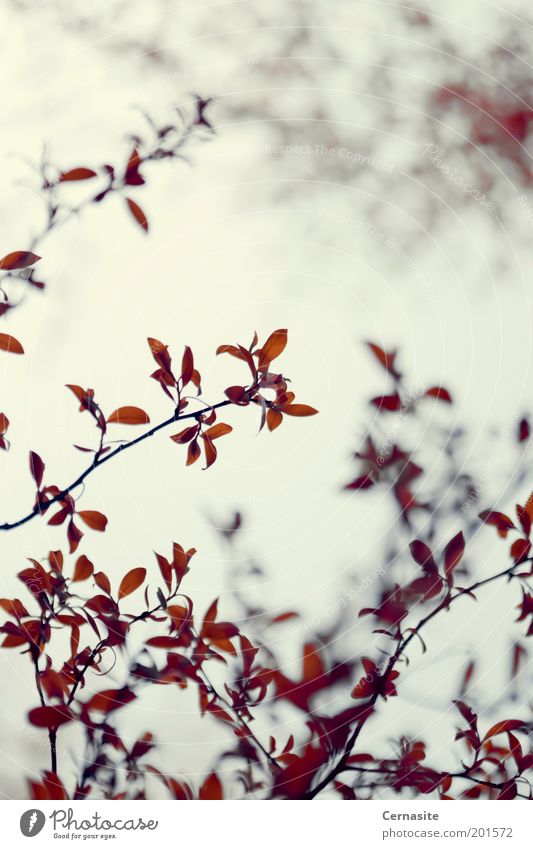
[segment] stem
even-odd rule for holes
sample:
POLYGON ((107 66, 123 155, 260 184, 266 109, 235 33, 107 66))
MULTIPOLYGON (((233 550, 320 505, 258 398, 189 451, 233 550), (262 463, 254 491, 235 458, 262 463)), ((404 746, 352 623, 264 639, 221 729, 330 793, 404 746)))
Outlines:
MULTIPOLYGON (((503 577, 513 577, 513 571, 517 565, 513 562, 512 566, 487 578, 476 582, 469 587, 461 589, 454 596, 448 596, 418 623, 407 637, 401 639, 389 660, 380 681, 386 682, 399 659, 416 635, 434 618, 442 611, 449 608, 452 603, 464 595, 469 595, 477 589, 503 577)), ((341 772, 346 768, 348 759, 359 736, 370 714, 358 722, 347 743, 343 754, 336 766, 312 789, 307 792, 305 798, 312 799, 316 796, 341 772)), ((382 694, 379 687, 363 707, 373 707, 382 694)))
POLYGON ((266 749, 261 742, 255 735, 245 718, 239 712, 227 699, 218 692, 212 683, 208 675, 202 667, 200 671, 211 693, 232 712, 236 719, 249 737, 253 740, 255 744, 262 753, 273 770, 280 771, 281 767, 272 755, 266 749))
POLYGON ((67 701, 67 705, 70 706, 74 699, 77 690, 86 672, 91 665, 98 652, 105 646, 106 639, 100 641, 91 651, 89 656, 86 662, 82 668, 76 675, 76 679, 67 701))
POLYGON ((51 754, 51 771, 57 775, 57 752, 56 747, 57 729, 49 729, 50 752, 51 754))
MULTIPOLYGON (((156 425, 138 437, 121 445, 111 452, 95 459, 93 463, 70 484, 43 505, 36 504, 29 513, 17 521, 0 525, 0 531, 8 531, 20 527, 45 512, 53 504, 64 499, 70 492, 78 486, 91 474, 98 468, 122 452, 139 444, 159 431, 176 422, 193 418, 198 418, 201 412, 197 411, 183 415, 175 413, 169 418, 156 425)), ((210 408, 214 410, 230 405, 232 401, 226 400, 214 405, 210 408)))

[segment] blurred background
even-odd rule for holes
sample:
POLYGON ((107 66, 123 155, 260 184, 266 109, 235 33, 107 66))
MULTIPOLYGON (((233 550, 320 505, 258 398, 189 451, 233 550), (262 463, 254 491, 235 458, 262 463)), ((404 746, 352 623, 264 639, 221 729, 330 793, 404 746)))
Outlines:
MULTIPOLYGON (((388 561, 401 561, 410 538, 432 534, 437 548, 463 527, 471 540, 469 571, 476 576, 501 569, 505 551, 471 519, 483 508, 523 503, 531 491, 528 441, 517 442, 517 425, 531 406, 531 289, 533 221, 531 15, 524 0, 437 4, 329 0, 210 2, 116 0, 31 2, 6 1, 0 10, 0 44, 4 77, 0 169, 1 255, 25 246, 42 229, 45 214, 38 170, 43 153, 60 169, 126 161, 133 136, 146 132, 145 112, 159 127, 198 96, 213 99, 207 113, 216 133, 190 137, 181 159, 147 164, 147 182, 136 195, 151 223, 148 235, 139 230, 117 197, 72 217, 38 244, 45 289, 13 292, 24 301, 4 319, 4 329, 24 341, 26 357, 1 357, 2 407, 10 420, 11 449, 2 456, 1 520, 15 520, 33 503, 33 484, 26 465, 29 447, 47 463, 47 479, 66 484, 86 465, 73 446, 94 440, 92 421, 81 415, 65 383, 94 387, 104 410, 131 403, 145 408, 155 423, 169 414, 155 381, 146 336, 158 337, 178 355, 189 343, 204 378, 204 397, 214 403, 225 387, 245 379, 241 363, 214 354, 217 346, 288 327, 290 340, 279 366, 293 381, 298 400, 317 407, 321 415, 258 434, 258 411, 234 409, 224 416, 236 432, 221 443, 219 462, 209 471, 184 467, 184 451, 163 433, 91 476, 83 494, 83 508, 100 509, 110 518, 106 534, 87 533, 79 549, 115 580, 134 565, 156 570, 153 550, 166 552, 172 540, 199 550, 186 586, 200 612, 219 594, 222 610, 237 616, 236 590, 269 616, 296 609, 301 617, 270 634, 289 677, 299 678, 302 642, 338 622, 333 653, 356 657, 375 652, 376 638, 356 611, 375 603, 388 561), (418 406, 416 421, 380 420, 424 460, 423 495, 443 512, 414 511, 407 528, 386 486, 364 493, 343 490, 359 468, 353 458, 380 416, 367 399, 388 390, 386 376, 364 345, 369 340, 398 354, 409 392, 444 384, 454 397, 453 406, 429 399, 418 406), (230 524, 237 509, 244 518, 235 546, 226 545, 217 529, 230 524), (478 504, 461 511, 475 479, 478 504), (453 452, 453 475, 442 474, 446 452, 453 452), (351 591, 349 612, 338 601, 351 591)), ((440 764, 445 768, 457 718, 448 706, 468 661, 477 658, 476 706, 496 716, 503 700, 528 703, 509 682, 516 592, 496 585, 428 631, 429 655, 416 649, 395 707, 371 722, 364 748, 423 729, 440 764)), ((126 736, 156 726, 162 768, 195 776, 203 774, 225 737, 219 726, 198 718, 195 694, 157 687, 122 717, 126 736)), ((31 668, 8 651, 1 653, 0 789, 5 798, 25 796, 25 778, 47 765, 46 735, 28 731, 23 717, 36 702, 31 668)), ((37 521, 2 536, 1 596, 21 595, 15 576, 27 560, 64 546, 64 531, 37 521)), ((288 711, 260 719, 263 733, 290 734, 294 718, 288 711)), ((73 776, 78 756, 75 730, 63 736, 73 776)), ((343 689, 327 694, 326 707, 339 711, 348 700, 343 689)), ((64 185, 64 203, 77 205, 85 188, 64 185)), ((126 426, 115 437, 131 437, 126 426)))

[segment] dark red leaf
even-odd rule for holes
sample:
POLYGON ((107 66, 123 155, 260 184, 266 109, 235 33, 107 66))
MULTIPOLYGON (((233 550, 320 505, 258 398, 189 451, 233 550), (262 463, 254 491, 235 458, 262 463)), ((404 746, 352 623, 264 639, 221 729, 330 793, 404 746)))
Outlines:
POLYGON ((42 482, 45 466, 42 460, 38 454, 32 451, 30 451, 29 457, 30 471, 34 479, 38 489, 40 489, 42 482))
POLYGON ((0 261, 0 270, 15 270, 24 268, 34 264, 39 261, 41 257, 29 251, 15 251, 4 256, 0 261))
POLYGON ((58 706, 41 706, 34 709, 29 712, 28 717, 30 723, 38 727, 47 728, 56 728, 61 725, 70 722, 73 718, 71 711, 65 704, 58 706))

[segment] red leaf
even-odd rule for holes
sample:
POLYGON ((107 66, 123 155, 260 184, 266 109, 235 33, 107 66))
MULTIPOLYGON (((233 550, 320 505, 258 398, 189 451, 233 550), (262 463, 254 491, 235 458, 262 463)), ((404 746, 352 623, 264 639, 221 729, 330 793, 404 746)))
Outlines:
POLYGON ((517 794, 517 789, 516 782, 512 781, 508 781, 504 786, 499 793, 497 797, 498 800, 511 800, 516 798, 517 794))
POLYGON ((70 722, 73 718, 70 709, 65 705, 59 706, 41 706, 34 709, 29 712, 28 717, 30 723, 38 727, 49 728, 56 728, 61 725, 70 722))
POLYGON ((34 479, 38 489, 40 489, 44 472, 45 465, 39 455, 32 451, 30 451, 29 457, 30 471, 34 479))
POLYGON ((146 412, 135 406, 124 406, 114 411, 108 418, 106 423, 115 423, 132 425, 145 424, 149 423, 150 419, 146 412))
POLYGON ((94 568, 92 563, 85 555, 81 555, 76 562, 72 580, 74 582, 85 580, 93 574, 94 568))
POLYGON ((529 422, 527 418, 523 418, 519 423, 518 432, 518 441, 521 442, 526 441, 530 437, 531 431, 529 422))
POLYGON ((9 427, 9 421, 7 417, 6 417, 4 413, 0 413, 0 435, 4 435, 7 431, 9 427))
POLYGON ((24 268, 34 264, 41 259, 41 257, 31 252, 25 251, 15 251, 4 256, 0 261, 0 270, 15 270, 24 268))
POLYGON ((222 436, 230 433, 233 429, 230 425, 220 422, 207 429, 204 433, 204 436, 208 437, 211 440, 218 438, 222 436))
POLYGON ((531 529, 532 522, 530 517, 527 512, 521 505, 517 504, 516 507, 517 516, 519 520, 520 524, 525 535, 529 537, 531 529))
POLYGON ((126 185, 135 185, 137 186, 145 184, 145 179, 141 176, 138 169, 143 162, 137 149, 133 148, 128 162, 126 168, 125 178, 124 181, 126 185))
POLYGON ((517 539, 512 543, 510 550, 511 555, 514 561, 517 565, 522 562, 528 557, 531 547, 531 542, 527 539, 517 539))
POLYGON ((260 354, 259 364, 258 368, 262 370, 268 367, 272 361, 280 355, 284 350, 287 344, 287 329, 280 329, 275 331, 271 334, 262 348, 260 354))
POLYGON ((191 380, 194 373, 194 359, 193 354, 189 346, 186 346, 184 352, 182 359, 181 375, 183 386, 184 388, 191 380))
MULTIPOLYGON (((116 614, 117 610, 115 602, 111 599, 104 595, 97 595, 85 602, 85 607, 95 611, 98 615, 113 616, 116 614)), ((100 575, 104 573, 96 573, 100 575)))
POLYGON ((282 423, 283 419, 282 413, 271 408, 269 408, 266 415, 266 420, 267 426, 269 431, 274 431, 282 423))
POLYGON ((125 199, 128 207, 134 219, 139 226, 146 232, 148 232, 149 226, 147 218, 143 210, 136 202, 131 199, 126 197, 125 199))
POLYGON ((11 353, 18 354, 24 354, 24 350, 20 342, 14 337, 8 334, 0 333, 0 349, 11 353))
POLYGON ((185 444, 189 442, 197 435, 198 431, 198 425, 193 425, 195 426, 188 427, 176 434, 169 437, 174 441, 179 444, 185 444))
POLYGON ((176 637, 164 636, 158 636, 150 638, 146 641, 146 645, 156 648, 167 649, 177 648, 180 644, 180 639, 176 637))
POLYGON ((527 722, 523 720, 511 719, 507 719, 499 722, 495 724, 488 730, 483 739, 485 741, 492 737, 504 732, 512 731, 524 728, 527 726, 527 722))
POLYGON ((138 150, 134 147, 130 155, 130 157, 126 166, 126 173, 124 179, 125 184, 128 186, 140 186, 144 185, 144 178, 139 173, 139 168, 142 163, 142 160, 138 150))
POLYGON ((426 544, 419 540, 415 540, 410 543, 410 549, 413 559, 427 572, 432 572, 430 573, 438 572, 437 566, 434 560, 432 552, 430 548, 426 544))
POLYGON ((428 600, 438 595, 442 592, 443 585, 443 581, 439 574, 431 573, 414 580, 405 588, 406 593, 418 595, 422 596, 424 600, 428 600))
POLYGON ((10 615, 20 618, 29 616, 29 613, 19 599, 8 599, 0 598, 0 608, 10 615))
POLYGON ((204 442, 204 449, 206 461, 205 469, 206 469, 213 465, 217 458, 217 450, 208 436, 202 434, 204 442))
POLYGON ((118 594, 118 600, 129 595, 142 585, 146 577, 146 569, 143 567, 138 567, 129 571, 123 578, 120 584, 118 594))
POLYGON ((94 530, 104 532, 107 524, 107 517, 99 511, 87 510, 77 512, 79 516, 87 526, 94 530))
POLYGON ((318 410, 310 406, 302 404, 288 404, 290 405, 283 406, 282 409, 283 414, 291 416, 299 417, 303 417, 312 416, 318 413, 318 410))
POLYGON ((201 454, 201 450, 197 440, 196 439, 189 443, 186 465, 189 466, 197 461, 201 454))
POLYGON ((465 543, 463 533, 460 532, 448 543, 444 551, 444 570, 447 577, 459 563, 463 556, 465 548, 465 543))
POLYGON ((509 530, 515 527, 515 526, 511 519, 506 515, 498 511, 486 510, 479 514, 479 518, 486 524, 493 525, 497 528, 498 532, 501 537, 506 537, 509 530))
POLYGON ((447 402, 452 404, 452 398, 449 392, 443 387, 438 386, 434 386, 426 390, 425 395, 429 397, 433 397, 439 400, 447 402))
POLYGON ((370 403, 380 410, 391 411, 399 411, 402 403, 399 394, 396 392, 390 395, 380 396, 371 399, 370 403))
POLYGON ((395 367, 395 359, 397 355, 397 351, 387 352, 379 346, 371 342, 367 342, 368 347, 386 371, 388 371, 395 379, 399 379, 401 376, 395 367))
POLYGON ((244 405, 248 404, 248 400, 246 396, 246 391, 243 386, 235 385, 236 386, 231 386, 225 389, 225 394, 230 401, 235 404, 239 404, 244 405))
POLYGON ((524 507, 525 511, 533 523, 533 492, 532 492, 527 501, 524 507))
POLYGON ((109 595, 111 594, 111 585, 108 576, 102 571, 94 573, 94 578, 95 582, 99 588, 109 595))
MULTIPOLYGON (((75 552, 83 535, 82 531, 76 526, 72 520, 68 523, 67 532, 67 536, 69 543, 69 550, 71 554, 75 552)), ((48 524, 52 524, 51 520, 48 524)))
POLYGON ((66 384, 66 387, 70 389, 81 404, 86 398, 88 394, 86 390, 85 390, 80 386, 76 385, 66 384))
POLYGON ((369 473, 359 476, 353 481, 345 486, 344 488, 348 490, 355 490, 355 491, 368 489, 372 487, 375 483, 372 473, 369 473))
POLYGON ((127 686, 120 689, 109 689, 95 694, 86 705, 91 710, 95 710, 107 713, 114 711, 123 707, 135 699, 136 695, 127 686))
POLYGON ((213 772, 206 778, 199 791, 199 800, 223 800, 223 792, 221 783, 215 772, 213 772))
POLYGON ((60 174, 59 182, 74 181, 80 181, 94 178, 98 175, 94 170, 84 167, 76 167, 60 174))

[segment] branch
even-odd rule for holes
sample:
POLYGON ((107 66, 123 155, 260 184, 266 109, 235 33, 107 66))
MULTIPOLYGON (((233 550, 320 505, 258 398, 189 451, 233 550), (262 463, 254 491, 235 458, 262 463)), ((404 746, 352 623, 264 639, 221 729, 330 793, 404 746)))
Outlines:
MULTIPOLYGON (((503 577, 513 578, 513 570, 518 566, 514 562, 510 567, 485 579, 476 582, 469 587, 461 589, 453 596, 447 595, 441 603, 417 623, 409 635, 400 640, 394 652, 390 658, 383 674, 380 678, 383 682, 386 682, 398 661, 415 636, 434 618, 441 612, 448 609, 453 602, 465 595, 470 595, 477 589, 503 577)), ((305 799, 312 799, 316 796, 341 772, 345 769, 354 746, 370 714, 368 713, 365 718, 358 722, 347 743, 343 754, 340 760, 320 782, 312 789, 307 792, 305 799)), ((364 707, 370 707, 374 706, 382 694, 378 687, 364 707)))
MULTIPOLYGON (((495 789, 500 790, 504 788, 507 782, 495 782, 474 777, 466 772, 451 773, 447 772, 442 772, 441 774, 451 778, 460 778, 495 789)), ((383 768, 371 768, 361 767, 354 765, 349 765, 344 768, 347 771, 353 771, 361 773, 378 774, 392 776, 397 776, 402 779, 407 776, 399 770, 391 770, 383 768)), ((522 798, 530 798, 521 794, 517 794, 522 798)), ((394 786, 394 781, 391 785, 387 784, 386 786, 394 786)))
MULTIPOLYGON (((201 415, 201 410, 183 415, 178 415, 176 411, 171 417, 156 425, 138 437, 128 442, 122 444, 111 452, 100 457, 96 457, 92 464, 70 484, 43 505, 36 504, 32 510, 22 518, 14 522, 6 522, 0 526, 0 531, 9 531, 24 525, 39 515, 43 515, 53 503, 61 501, 99 467, 126 450, 142 442, 167 426, 186 419, 197 418, 201 415)), ((208 408, 214 410, 230 405, 231 400, 224 400, 208 408)))
MULTIPOLYGON (((212 695, 222 703, 226 708, 230 710, 245 733, 248 736, 252 739, 259 750, 261 751, 270 767, 274 771, 278 772, 282 769, 274 756, 269 753, 255 734, 247 721, 240 711, 234 707, 232 703, 219 693, 213 684, 209 676, 202 667, 200 671, 208 688, 212 695)), ((197 640, 199 635, 195 634, 197 640)))

